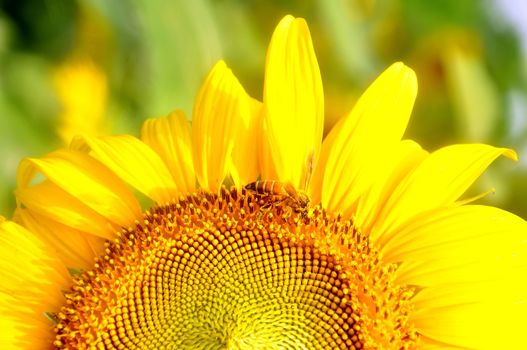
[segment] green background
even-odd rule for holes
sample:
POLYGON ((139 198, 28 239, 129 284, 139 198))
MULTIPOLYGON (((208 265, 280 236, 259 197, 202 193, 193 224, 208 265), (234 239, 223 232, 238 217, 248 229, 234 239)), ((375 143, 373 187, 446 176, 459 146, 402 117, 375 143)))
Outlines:
POLYGON ((87 59, 97 65, 106 76, 108 87, 105 116, 111 126, 111 132, 137 135, 142 121, 148 117, 163 115, 179 107, 190 116, 195 95, 206 73, 218 59, 223 57, 252 96, 261 99, 266 48, 275 25, 286 14, 307 18, 322 73, 326 102, 326 133, 338 118, 347 112, 371 81, 393 62, 402 60, 417 72, 419 83, 419 94, 406 137, 417 140, 429 151, 451 143, 478 142, 515 148, 520 156, 520 163, 498 160, 478 182, 468 195, 478 194, 494 187, 497 193, 485 197, 482 202, 502 207, 527 218, 527 59, 515 29, 502 14, 496 2, 475 0, 397 1, 382 0, 288 1, 195 0, 191 1, 131 0, 109 1, 105 0, 1 1, 0 22, 0 215, 10 216, 15 204, 13 193, 18 162, 26 156, 39 156, 64 145, 57 132, 63 107, 52 82, 53 71, 73 59, 87 59))

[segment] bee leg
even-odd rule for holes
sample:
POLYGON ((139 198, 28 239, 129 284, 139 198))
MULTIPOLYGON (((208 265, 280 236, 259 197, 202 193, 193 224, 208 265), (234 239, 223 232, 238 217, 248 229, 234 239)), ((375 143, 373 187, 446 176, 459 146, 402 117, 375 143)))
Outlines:
POLYGON ((272 203, 270 202, 268 202, 260 206, 257 218, 259 221, 263 219, 270 211, 272 207, 272 203))

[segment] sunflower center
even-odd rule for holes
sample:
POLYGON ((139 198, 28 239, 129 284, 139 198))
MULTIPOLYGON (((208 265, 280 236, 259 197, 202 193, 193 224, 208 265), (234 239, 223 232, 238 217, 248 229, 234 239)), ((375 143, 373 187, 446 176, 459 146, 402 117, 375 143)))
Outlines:
POLYGON ((139 224, 120 233, 114 242, 109 242, 104 254, 96 263, 94 268, 75 279, 73 288, 66 295, 67 303, 57 315, 56 338, 54 345, 58 348, 157 349, 351 349, 376 348, 410 348, 415 342, 415 335, 407 320, 409 291, 393 285, 393 267, 381 264, 378 256, 369 242, 351 222, 330 216, 318 208, 311 208, 309 214, 300 213, 279 198, 265 198, 243 191, 223 191, 218 195, 199 192, 162 207, 157 207, 146 213, 139 224))

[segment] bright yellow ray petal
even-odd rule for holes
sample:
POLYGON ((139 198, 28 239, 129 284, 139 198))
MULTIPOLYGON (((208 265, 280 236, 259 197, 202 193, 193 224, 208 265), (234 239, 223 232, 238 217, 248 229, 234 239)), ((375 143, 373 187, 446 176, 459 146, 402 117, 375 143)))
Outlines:
MULTIPOLYGON (((273 160, 275 170, 280 180, 284 182, 288 182, 299 188, 305 189, 308 175, 309 162, 318 157, 322 136, 324 107, 322 82, 308 27, 304 19, 285 16, 278 25, 272 37, 267 54, 264 90, 264 104, 266 123, 266 134, 273 160)), ((265 171, 262 177, 267 178, 274 174, 265 171)))
MULTIPOLYGON (((519 277, 525 274, 525 267, 524 273, 516 276, 514 280, 507 276, 501 277, 492 281, 476 282, 470 282, 454 284, 441 285, 434 287, 424 288, 415 295, 412 302, 415 308, 415 314, 425 313, 430 309, 448 308, 455 305, 472 304, 484 304, 495 303, 496 305, 519 304, 523 303, 527 308, 527 284, 524 280, 518 281, 519 277)), ((492 318, 494 310, 488 309, 488 315, 492 318)))
POLYGON ((493 281, 503 277, 510 278, 514 278, 527 272, 527 248, 524 246, 521 253, 522 257, 512 255, 506 256, 494 256, 485 259, 481 257, 472 261, 451 261, 438 259, 434 260, 407 262, 402 263, 399 267, 398 272, 398 281, 412 285, 427 286, 442 285, 454 283, 477 282, 492 280, 493 281))
POLYGON ((241 124, 238 129, 232 154, 232 165, 230 169, 231 176, 235 185, 239 187, 256 180, 259 174, 259 151, 258 140, 260 128, 262 103, 254 99, 251 99, 251 113, 241 115, 241 124))
MULTIPOLYGON (((382 158, 370 164, 375 168, 367 170, 371 175, 372 185, 359 200, 356 210, 354 214, 356 225, 366 232, 369 232, 371 227, 376 221, 378 216, 392 192, 399 182, 419 164, 426 158, 427 154, 418 144, 410 140, 406 140, 396 143, 384 152, 382 158)), ((351 212, 344 212, 346 217, 351 217, 351 212)))
POLYGON ((260 112, 262 114, 259 123, 257 124, 258 130, 258 136, 257 140, 258 146, 259 173, 263 179, 268 180, 280 180, 276 170, 275 165, 273 161, 273 156, 271 152, 270 145, 267 138, 268 130, 268 123, 267 119, 263 115, 263 106, 262 104, 260 112))
POLYGON ((166 203, 177 196, 176 186, 169 171, 159 156, 148 146, 136 138, 128 135, 95 138, 87 137, 79 137, 74 139, 70 147, 74 149, 89 151, 92 156, 97 159, 111 170, 120 178, 142 193, 158 203, 166 203))
POLYGON ((321 148, 319 157, 316 162, 313 171, 312 177, 309 186, 308 191, 311 199, 313 203, 320 203, 322 196, 322 188, 324 179, 324 175, 329 155, 335 141, 344 123, 344 118, 340 118, 330 131, 324 139, 321 148))
POLYGON ((338 129, 331 138, 331 147, 324 147, 326 154, 321 155, 322 160, 326 158, 322 182, 319 170, 317 176, 321 182, 321 199, 322 205, 331 211, 353 210, 358 205, 357 201, 366 190, 373 184, 386 150, 394 146, 401 138, 405 130, 413 105, 417 91, 417 84, 415 73, 409 68, 400 63, 396 63, 390 67, 377 78, 359 100, 356 105, 340 124, 338 129))
POLYGON ((405 225, 388 241, 382 247, 384 258, 391 262, 418 261, 425 261, 429 264, 439 261, 446 267, 475 262, 493 261, 498 258, 505 260, 513 256, 527 260, 527 223, 522 219, 506 211, 491 207, 475 205, 467 205, 457 207, 447 208, 425 213, 405 225))
POLYGON ((250 118, 251 110, 249 98, 241 85, 231 71, 224 62, 220 61, 212 69, 202 87, 196 99, 193 112, 192 137, 194 149, 194 164, 196 175, 201 187, 214 192, 218 191, 229 170, 232 152, 239 125, 246 119, 250 118))
POLYGON ((429 338, 421 334, 418 347, 419 350, 468 350, 468 349, 464 347, 460 347, 443 343, 429 338))
POLYGON ((0 288, 0 342, 2 349, 48 349, 53 337, 52 323, 44 316, 44 312, 58 309, 65 302, 60 289, 68 287, 68 274, 61 262, 52 255, 47 247, 28 231, 15 223, 0 218, 0 278, 2 282, 0 288))
POLYGON ((47 180, 41 183, 30 187, 16 189, 16 194, 19 205, 27 209, 32 213, 44 216, 49 219, 80 231, 108 239, 113 239, 120 226, 110 221, 89 208, 76 198, 56 185, 47 180))
POLYGON ((520 348, 518 344, 525 344, 527 339, 517 325, 523 321, 527 307, 527 274, 527 222, 509 212, 491 207, 468 205, 441 209, 425 213, 407 223, 383 248, 385 260, 393 262, 400 262, 397 279, 398 283, 425 287, 413 299, 415 310, 412 316, 419 331, 431 339, 464 347, 493 349, 500 348, 498 342, 504 342, 504 348, 520 348), (485 336, 492 332, 492 337, 485 336), (517 307, 524 311, 518 312, 517 307))
POLYGON ((144 122, 141 132, 141 139, 155 151, 163 160, 172 175, 173 180, 179 193, 187 193, 195 190, 195 178, 192 154, 192 147, 189 124, 183 112, 181 111, 176 111, 171 113, 166 117, 149 119, 144 122))
MULTIPOLYGON (((46 206, 46 201, 56 201, 56 198, 44 197, 45 193, 37 194, 32 188, 32 183, 39 172, 46 177, 57 186, 82 203, 74 206, 84 205, 118 226, 124 226, 129 224, 139 217, 141 211, 137 201, 123 183, 110 171, 97 160, 80 152, 68 150, 60 150, 39 158, 31 158, 25 159, 20 163, 17 176, 18 187, 17 194, 26 206, 34 207, 38 201, 43 201, 42 205, 46 206)), ((49 207, 42 210, 49 211, 49 207)))
MULTIPOLYGON (((525 330, 525 314, 527 314, 527 305, 526 301, 516 302, 508 300, 500 300, 501 294, 495 295, 485 302, 473 302, 460 300, 455 304, 451 295, 464 295, 464 289, 461 287, 456 290, 447 289, 435 290, 431 293, 424 291, 416 296, 417 309, 411 317, 419 333, 438 341, 471 349, 527 349, 527 334, 525 330)), ((478 285, 479 288, 485 288, 492 285, 478 285)), ((497 286, 502 290, 508 287, 507 285, 497 286)))
POLYGON ((378 238, 381 245, 393 235, 397 227, 419 213, 436 208, 449 205, 456 201, 486 168, 491 163, 500 155, 504 155, 515 160, 516 154, 512 150, 480 144, 450 145, 434 152, 426 159, 408 176, 400 183, 386 203, 373 229, 373 234, 378 238))
MULTIPOLYGON (((18 208, 15 213, 14 220, 22 225, 38 236, 63 263, 66 267, 76 269, 89 269, 93 268, 95 259, 103 250, 106 239, 97 235, 87 233, 53 220, 45 216, 29 210, 18 208)), ((111 239, 115 237, 115 232, 113 235, 107 239, 111 239)))

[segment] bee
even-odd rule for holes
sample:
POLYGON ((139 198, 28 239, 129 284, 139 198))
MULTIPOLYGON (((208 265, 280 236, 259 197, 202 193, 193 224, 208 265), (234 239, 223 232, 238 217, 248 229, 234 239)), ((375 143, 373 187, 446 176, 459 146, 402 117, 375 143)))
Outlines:
MULTIPOLYGON (((257 195, 268 198, 273 201, 268 204, 263 206, 263 208, 269 207, 278 202, 288 206, 296 213, 300 213, 303 218, 307 218, 309 209, 310 199, 307 194, 303 192, 303 190, 297 190, 292 184, 273 180, 262 180, 246 184, 245 189, 257 195)), ((304 185, 304 189, 307 187, 313 166, 313 157, 311 154, 306 172, 304 185)))
POLYGON ((245 186, 245 189, 258 195, 270 197, 291 207, 297 212, 307 215, 307 209, 310 202, 309 197, 304 193, 296 190, 292 184, 288 183, 283 183, 278 181, 268 180, 264 180, 251 183, 245 186))

